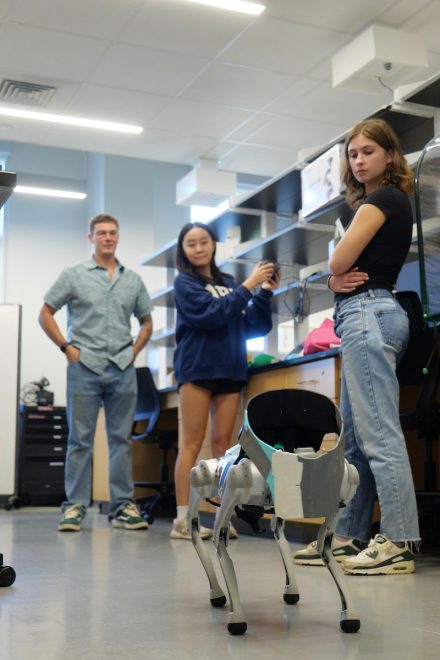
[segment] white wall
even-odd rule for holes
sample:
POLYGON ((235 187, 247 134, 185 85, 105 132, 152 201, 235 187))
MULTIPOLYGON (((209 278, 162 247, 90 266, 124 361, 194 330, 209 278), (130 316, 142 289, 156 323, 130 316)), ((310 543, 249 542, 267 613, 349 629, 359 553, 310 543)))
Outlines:
POLYGON ((16 305, 8 305, 0 304, 0 324, 1 342, 3 348, 0 352, 0 445, 1 449, 0 472, 0 496, 13 494, 15 488, 16 443, 18 414, 18 374, 20 339, 20 307, 16 305))
MULTIPOLYGON (((98 212, 107 212, 117 217, 121 224, 121 236, 118 255, 123 264, 141 274, 150 292, 161 289, 166 283, 160 270, 140 266, 141 259, 175 238, 179 229, 189 218, 189 208, 174 206, 175 183, 188 171, 188 167, 140 160, 13 143, 0 144, 0 150, 9 151, 8 170, 17 172, 18 182, 21 173, 56 178, 60 188, 64 181, 76 181, 89 194, 85 201, 64 200, 13 194, 5 207, 5 227, 4 302, 21 304, 23 309, 21 376, 21 384, 37 380, 44 376, 51 382, 49 389, 55 393, 55 404, 65 405, 65 358, 43 333, 37 321, 44 294, 64 267, 86 260, 91 253, 87 238, 87 226, 89 218, 98 212)), ((65 312, 61 311, 56 315, 61 326, 65 329, 65 312)), ((157 310, 155 324, 160 323, 160 310, 157 310)))

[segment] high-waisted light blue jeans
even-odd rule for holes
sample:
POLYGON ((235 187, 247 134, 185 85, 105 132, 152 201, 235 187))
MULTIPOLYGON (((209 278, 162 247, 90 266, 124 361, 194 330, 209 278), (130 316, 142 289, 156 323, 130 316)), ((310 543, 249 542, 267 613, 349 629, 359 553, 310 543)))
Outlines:
POLYGON ((405 350, 408 339, 408 317, 391 293, 382 289, 373 289, 337 302, 335 308, 335 332, 341 339, 342 361, 342 377, 340 407, 345 429, 345 455, 348 461, 356 466, 360 477, 360 484, 355 496, 341 513, 336 529, 338 535, 366 542, 370 539, 373 507, 377 492, 381 513, 381 532, 392 541, 420 541, 416 501, 411 470, 405 442, 399 419, 399 386, 396 374, 396 367, 405 350))
POLYGON ((102 403, 104 408, 109 451, 109 487, 110 493, 109 516, 114 516, 127 502, 132 501, 133 495, 131 448, 131 432, 137 397, 137 386, 135 370, 132 364, 122 372, 116 365, 110 363, 102 375, 98 375, 77 361, 67 367, 67 417, 69 428, 68 444, 65 468, 65 488, 68 502, 63 503, 63 510, 75 504, 81 504, 84 514, 91 499, 91 476, 93 443, 99 409, 102 403))

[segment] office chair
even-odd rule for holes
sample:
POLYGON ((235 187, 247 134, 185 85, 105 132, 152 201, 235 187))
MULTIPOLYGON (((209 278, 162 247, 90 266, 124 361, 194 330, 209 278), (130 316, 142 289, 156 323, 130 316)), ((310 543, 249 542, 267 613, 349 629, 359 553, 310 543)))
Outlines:
POLYGON ((157 444, 162 452, 162 457, 160 469, 160 481, 134 481, 134 486, 156 490, 158 494, 152 498, 139 498, 138 502, 142 505, 142 516, 151 524, 154 520, 154 513, 160 508, 170 508, 175 506, 174 497, 174 482, 169 479, 168 455, 171 449, 177 451, 177 431, 157 429, 157 424, 161 411, 160 397, 149 367, 136 368, 138 391, 137 403, 132 432, 132 440, 150 444, 157 444))
POLYGON ((403 431, 415 430, 419 439, 423 439, 425 446, 424 482, 424 491, 428 494, 440 494, 437 487, 436 470, 436 463, 433 450, 433 446, 440 432, 440 403, 435 399, 440 380, 440 359, 435 334, 435 330, 428 325, 423 316, 422 304, 418 295, 415 291, 396 292, 396 299, 408 315, 410 332, 408 347, 397 369, 397 376, 401 386, 414 386, 418 387, 416 401, 414 409, 400 414, 400 419, 403 431))
POLYGON ((3 554, 0 553, 0 587, 9 587, 14 583, 16 576, 14 569, 10 566, 3 565, 3 554))

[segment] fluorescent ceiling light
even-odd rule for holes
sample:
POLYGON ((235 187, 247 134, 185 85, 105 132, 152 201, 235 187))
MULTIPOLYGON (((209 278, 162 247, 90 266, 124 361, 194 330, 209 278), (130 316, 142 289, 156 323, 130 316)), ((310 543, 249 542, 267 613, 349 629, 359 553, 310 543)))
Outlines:
POLYGON ((81 200, 86 198, 86 193, 80 192, 66 191, 62 190, 45 188, 28 186, 17 185, 14 189, 15 193, 29 194, 34 195, 46 196, 62 198, 69 199, 76 199, 81 200))
POLYGON ((256 15, 260 14, 264 11, 265 7, 264 5, 244 0, 187 0, 187 1, 199 4, 225 9, 232 11, 256 15))
POLYGON ((37 112, 33 111, 0 107, 0 115, 4 116, 21 118, 53 123, 103 130, 135 134, 140 134, 143 130, 142 126, 131 125, 114 122, 105 121, 47 113, 37 112))

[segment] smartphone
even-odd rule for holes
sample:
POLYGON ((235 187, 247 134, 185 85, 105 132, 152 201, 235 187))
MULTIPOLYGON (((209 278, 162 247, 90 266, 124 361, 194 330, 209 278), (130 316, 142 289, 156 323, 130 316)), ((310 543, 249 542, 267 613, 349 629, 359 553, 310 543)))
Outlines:
POLYGON ((261 264, 264 265, 268 263, 273 263, 273 266, 272 279, 275 278, 276 274, 281 268, 281 267, 280 263, 276 262, 272 262, 269 260, 265 260, 261 261, 261 264))

